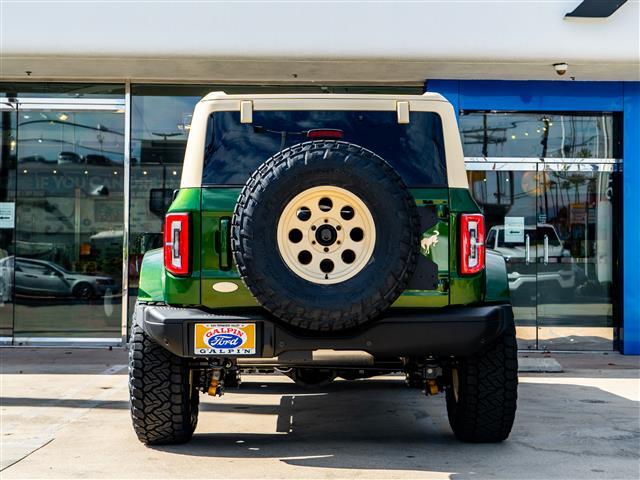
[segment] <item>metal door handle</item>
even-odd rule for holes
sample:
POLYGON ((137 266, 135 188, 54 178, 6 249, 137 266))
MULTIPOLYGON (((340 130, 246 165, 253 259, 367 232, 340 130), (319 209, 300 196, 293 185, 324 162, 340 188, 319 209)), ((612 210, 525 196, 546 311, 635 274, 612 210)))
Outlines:
POLYGON ((525 264, 529 266, 530 260, 530 238, 529 234, 525 234, 525 264))
POLYGON ((545 234, 544 237, 544 264, 547 265, 548 263, 549 258, 548 251, 548 235, 545 234))

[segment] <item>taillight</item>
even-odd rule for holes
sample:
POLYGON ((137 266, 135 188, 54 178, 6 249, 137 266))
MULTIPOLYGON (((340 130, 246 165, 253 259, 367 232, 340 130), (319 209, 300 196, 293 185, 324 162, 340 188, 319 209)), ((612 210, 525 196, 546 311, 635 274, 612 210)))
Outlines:
POLYGON ((459 249, 460 255, 460 273, 464 275, 469 275, 478 273, 485 267, 485 234, 484 217, 480 214, 462 214, 460 217, 460 245, 459 249))
POLYGON ((314 129, 307 131, 307 137, 311 139, 330 139, 343 138, 344 134, 343 130, 337 129, 332 129, 326 128, 328 129, 314 129))
POLYGON ((188 275, 190 272, 190 215, 187 213, 170 213, 165 216, 164 233, 164 265, 167 271, 175 275, 188 275))

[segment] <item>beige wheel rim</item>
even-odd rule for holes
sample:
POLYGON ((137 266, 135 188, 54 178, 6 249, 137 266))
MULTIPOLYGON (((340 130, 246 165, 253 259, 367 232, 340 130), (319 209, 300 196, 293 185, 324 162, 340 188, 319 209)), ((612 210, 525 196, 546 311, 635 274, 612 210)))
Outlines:
POLYGON ((367 206, 357 195, 345 189, 332 186, 320 186, 305 190, 292 199, 283 210, 278 223, 277 232, 278 248, 285 263, 295 274, 304 279, 317 284, 333 284, 345 281, 358 274, 367 264, 371 258, 375 246, 376 232, 373 218, 367 206))

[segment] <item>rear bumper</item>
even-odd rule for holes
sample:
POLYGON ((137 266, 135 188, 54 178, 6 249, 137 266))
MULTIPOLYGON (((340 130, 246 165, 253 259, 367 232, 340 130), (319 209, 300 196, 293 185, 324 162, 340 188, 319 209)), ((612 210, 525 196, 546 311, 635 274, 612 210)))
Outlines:
POLYGON ((475 353, 498 337, 513 321, 511 304, 453 307, 425 310, 392 309, 379 319, 368 324, 355 331, 336 334, 321 333, 314 337, 296 332, 276 320, 263 310, 254 310, 242 313, 212 313, 194 308, 177 308, 166 306, 140 305, 136 306, 136 315, 147 334, 166 349, 181 357, 239 357, 272 358, 288 352, 310 351, 324 349, 333 350, 364 351, 378 358, 395 358, 403 356, 467 356, 475 353), (255 324, 255 353, 248 355, 219 354, 209 355, 196 354, 194 350, 196 324, 255 324))

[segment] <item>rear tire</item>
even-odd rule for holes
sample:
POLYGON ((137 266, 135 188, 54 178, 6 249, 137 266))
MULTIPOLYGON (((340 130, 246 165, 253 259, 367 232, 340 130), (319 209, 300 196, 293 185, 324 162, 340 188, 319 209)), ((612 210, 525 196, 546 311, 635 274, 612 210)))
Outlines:
POLYGON ((509 436, 515 418, 517 398, 518 378, 517 346, 514 326, 510 325, 500 337, 488 348, 478 354, 461 360, 449 370, 451 384, 446 391, 446 399, 449 422, 454 433, 459 440, 472 443, 499 442, 504 440, 509 436))
POLYGON ((174 355, 153 341, 136 321, 135 314, 132 323, 129 351, 129 373, 130 407, 134 430, 139 440, 147 445, 176 444, 189 441, 196 427, 198 415, 199 393, 195 386, 195 381, 186 361, 174 355))

